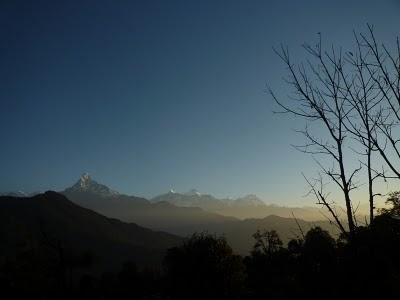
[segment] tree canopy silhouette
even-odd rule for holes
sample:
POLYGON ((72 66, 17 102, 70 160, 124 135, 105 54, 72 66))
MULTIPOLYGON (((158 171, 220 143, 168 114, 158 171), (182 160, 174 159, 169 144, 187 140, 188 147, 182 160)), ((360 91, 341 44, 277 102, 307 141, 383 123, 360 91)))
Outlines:
POLYGON ((231 247, 227 243, 225 237, 219 237, 206 233, 194 234, 186 240, 182 246, 176 247, 169 249, 164 260, 164 266, 170 289, 169 291, 174 299, 239 299, 243 280, 244 265, 240 256, 234 254, 231 247))

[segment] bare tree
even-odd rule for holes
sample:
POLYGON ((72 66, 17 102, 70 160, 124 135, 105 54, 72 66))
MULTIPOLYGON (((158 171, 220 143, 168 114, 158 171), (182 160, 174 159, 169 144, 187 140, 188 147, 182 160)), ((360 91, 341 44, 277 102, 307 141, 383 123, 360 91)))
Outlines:
MULTIPOLYGON (((355 47, 352 51, 347 51, 331 46, 329 50, 324 50, 320 34, 316 46, 302 45, 309 57, 305 63, 293 64, 287 47, 281 46, 279 50, 273 49, 287 67, 289 75, 285 80, 292 89, 294 96, 289 104, 280 100, 271 89, 269 91, 276 102, 282 109, 281 113, 288 113, 305 119, 307 123, 304 130, 300 130, 307 142, 303 145, 294 147, 303 152, 312 154, 320 169, 341 191, 345 206, 350 238, 354 236, 357 223, 351 192, 359 187, 355 178, 360 176, 362 168, 366 169, 368 187, 369 213, 369 221, 372 222, 374 217, 374 198, 379 195, 374 189, 374 182, 379 178, 400 178, 400 170, 399 166, 400 152, 399 145, 400 139, 396 131, 400 123, 400 44, 398 38, 393 52, 383 44, 379 46, 374 34, 373 27, 368 25, 368 35, 354 33, 355 47), (359 161, 359 167, 352 167, 352 161, 359 161), (324 164, 317 158, 324 155, 324 164), (312 125, 319 128, 316 133, 312 129, 312 125), (389 175, 385 169, 384 165, 390 169, 389 175), (331 166, 327 168, 326 157, 331 166), (326 131, 321 133, 321 127, 326 131)), ((328 194, 323 191, 324 186, 322 176, 313 181, 305 178, 318 202, 325 206, 342 232, 347 233, 334 207, 335 202, 327 201, 328 194)))
POLYGON ((342 94, 347 101, 349 114, 347 115, 345 125, 347 130, 350 132, 361 147, 361 151, 353 150, 366 158, 359 161, 365 166, 367 171, 368 193, 370 224, 373 220, 374 216, 374 198, 380 193, 374 194, 374 181, 380 177, 380 173, 373 173, 374 168, 373 163, 373 152, 379 150, 376 148, 377 132, 382 114, 382 102, 383 98, 381 92, 374 79, 374 75, 376 71, 371 72, 365 65, 369 60, 371 52, 363 46, 358 35, 354 32, 354 36, 356 43, 356 48, 353 52, 349 50, 345 55, 345 63, 335 65, 342 78, 345 88, 342 94))
POLYGON ((378 119, 374 116, 369 116, 371 120, 375 123, 376 131, 372 136, 372 141, 374 146, 384 161, 390 172, 389 176, 385 171, 374 173, 385 178, 393 178, 400 179, 400 168, 399 164, 400 156, 400 150, 398 144, 400 140, 400 135, 396 132, 400 123, 400 45, 398 37, 392 50, 384 44, 378 44, 377 40, 374 34, 374 30, 372 26, 368 24, 368 35, 360 34, 357 40, 357 44, 360 50, 364 52, 365 56, 361 58, 359 63, 363 68, 367 70, 376 88, 379 92, 379 96, 382 100, 379 107, 378 119))
MULTIPOLYGON (((278 99, 272 90, 269 91, 277 103, 283 109, 282 113, 290 113, 303 118, 309 121, 304 130, 299 131, 304 135, 307 141, 304 145, 296 146, 297 150, 315 155, 321 155, 329 157, 331 166, 327 166, 316 159, 321 171, 331 179, 340 189, 343 194, 350 236, 354 236, 355 230, 354 214, 350 192, 357 187, 354 181, 354 177, 361 170, 361 166, 352 170, 345 164, 345 144, 348 138, 348 134, 345 123, 350 113, 346 99, 343 95, 346 88, 341 75, 337 67, 343 64, 342 52, 336 52, 333 47, 329 53, 322 50, 321 36, 318 42, 315 47, 306 44, 303 47, 312 58, 305 64, 294 65, 290 58, 288 49, 282 46, 274 52, 282 59, 288 69, 289 75, 286 81, 292 88, 295 96, 291 105, 286 105, 278 99), (314 135, 308 123, 316 124, 325 129, 326 134, 314 135)), ((332 216, 337 221, 339 219, 328 201, 324 198, 320 203, 327 207, 332 216)), ((338 224, 343 230, 344 227, 338 224)))

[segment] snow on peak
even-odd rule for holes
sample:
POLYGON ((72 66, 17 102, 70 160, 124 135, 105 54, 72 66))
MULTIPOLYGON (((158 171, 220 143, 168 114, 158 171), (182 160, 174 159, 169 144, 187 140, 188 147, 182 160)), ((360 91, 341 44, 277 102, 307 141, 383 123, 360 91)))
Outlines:
POLYGON ((199 191, 195 189, 191 189, 189 192, 185 193, 186 195, 193 196, 201 196, 201 194, 202 193, 198 192, 199 191))
POLYGON ((106 186, 98 183, 94 180, 91 177, 88 173, 84 173, 80 178, 76 184, 71 187, 66 189, 65 191, 68 192, 88 192, 97 194, 105 197, 117 195, 120 194, 117 192, 112 190, 106 186))
POLYGON ((89 173, 85 173, 80 177, 79 184, 80 182, 80 187, 84 189, 88 187, 91 181, 91 177, 90 177, 89 173))

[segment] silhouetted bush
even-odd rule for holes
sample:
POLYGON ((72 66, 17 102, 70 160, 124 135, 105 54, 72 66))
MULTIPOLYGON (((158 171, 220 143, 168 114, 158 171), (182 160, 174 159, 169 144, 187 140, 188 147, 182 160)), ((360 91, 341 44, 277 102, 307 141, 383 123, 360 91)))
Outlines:
POLYGON ((168 286, 168 292, 173 299, 240 299, 242 288, 244 273, 244 268, 241 257, 234 254, 231 248, 223 237, 219 237, 205 233, 193 234, 182 246, 169 249, 164 262, 168 286))

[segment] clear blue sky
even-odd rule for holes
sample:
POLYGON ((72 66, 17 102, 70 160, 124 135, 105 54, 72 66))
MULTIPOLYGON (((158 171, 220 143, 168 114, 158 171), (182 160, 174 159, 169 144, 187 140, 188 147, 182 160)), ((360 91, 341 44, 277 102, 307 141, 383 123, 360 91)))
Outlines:
POLYGON ((312 174, 316 168, 309 157, 295 151, 290 145, 301 139, 290 129, 298 127, 299 122, 272 113, 275 105, 265 90, 266 81, 280 93, 285 93, 286 85, 280 80, 286 71, 270 48, 282 42, 288 44, 295 58, 304 58, 300 46, 304 41, 314 42, 321 31, 326 41, 346 47, 352 47, 352 30, 364 30, 367 22, 375 25, 378 37, 384 41, 392 41, 400 32, 400 4, 396 1, 361 0, 357 1, 104 1, 4 1, 0 3, 0 138, 0 191, 19 190, 31 191, 52 189, 61 190, 75 182, 82 172, 89 172, 96 179, 122 192, 149 197, 173 188, 181 192, 193 188, 220 196, 237 196, 249 193, 256 193, 269 201, 284 204, 299 203, 306 189, 301 172, 312 174))

